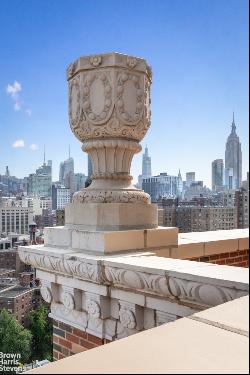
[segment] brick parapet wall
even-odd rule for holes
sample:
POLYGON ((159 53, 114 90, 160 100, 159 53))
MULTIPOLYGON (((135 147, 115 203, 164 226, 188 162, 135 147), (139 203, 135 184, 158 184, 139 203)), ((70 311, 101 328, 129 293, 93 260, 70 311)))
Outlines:
POLYGON ((58 321, 53 320, 53 360, 55 361, 84 351, 90 349, 103 345, 110 342, 109 340, 99 338, 88 333, 58 321))
POLYGON ((195 261, 212 263, 220 265, 227 265, 239 267, 248 267, 249 265, 249 250, 239 250, 232 252, 228 252, 217 254, 215 254, 204 256, 193 258, 189 258, 189 260, 195 261))

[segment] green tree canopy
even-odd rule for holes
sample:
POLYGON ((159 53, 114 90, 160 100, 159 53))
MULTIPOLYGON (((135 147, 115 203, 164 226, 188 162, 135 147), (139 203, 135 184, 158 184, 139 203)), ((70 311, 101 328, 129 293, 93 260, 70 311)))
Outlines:
POLYGON ((8 313, 6 309, 2 309, 0 312, 0 352, 6 353, 21 354, 21 362, 24 363, 28 361, 31 353, 31 343, 32 337, 31 333, 20 324, 13 315, 8 313))
POLYGON ((48 310, 45 305, 41 304, 37 309, 30 312, 28 316, 30 324, 29 328, 31 332, 33 337, 32 344, 32 360, 40 360, 47 359, 52 361, 53 342, 52 338, 53 332, 52 323, 48 316, 48 310))

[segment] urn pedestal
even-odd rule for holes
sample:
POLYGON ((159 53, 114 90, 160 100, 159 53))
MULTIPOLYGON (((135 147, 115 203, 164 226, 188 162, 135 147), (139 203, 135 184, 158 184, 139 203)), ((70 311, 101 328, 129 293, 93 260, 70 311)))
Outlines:
MULTIPOLYGON (((54 350, 61 343, 68 346, 60 350, 68 355, 93 346, 93 342, 103 343, 121 338, 154 326, 162 316, 155 312, 155 299, 146 307, 146 297, 140 294, 140 290, 152 291, 152 296, 158 289, 162 300, 166 289, 169 297, 166 271, 153 264, 158 269, 152 276, 151 261, 153 254, 170 254, 170 249, 177 246, 179 229, 158 227, 157 205, 151 204, 149 195, 133 186, 130 171, 133 156, 141 150, 140 142, 145 135, 150 125, 150 96, 151 70, 144 59, 114 53, 82 57, 69 66, 67 73, 69 88, 69 118, 72 131, 82 144, 82 150, 90 155, 93 166, 92 185, 74 194, 72 202, 65 207, 65 226, 44 228, 44 244, 18 248, 22 261, 35 267, 42 286, 41 293, 45 301, 51 305, 51 317, 54 323, 54 350), (140 266, 141 256, 149 265, 149 269, 135 273, 130 262, 136 261, 140 266), (126 269, 121 268, 125 258, 127 260, 126 269), (128 284, 130 289, 125 290, 128 284)), ((165 322, 169 315, 164 316, 165 322)))

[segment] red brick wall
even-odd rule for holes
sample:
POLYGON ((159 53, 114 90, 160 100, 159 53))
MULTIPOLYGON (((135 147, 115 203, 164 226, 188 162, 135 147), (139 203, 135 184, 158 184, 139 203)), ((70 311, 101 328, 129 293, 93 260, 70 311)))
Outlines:
POLYGON ((106 339, 102 339, 68 325, 57 321, 53 319, 53 357, 54 361, 60 359, 61 359, 74 354, 106 344, 111 341, 106 339))
POLYGON ((203 262, 207 262, 216 264, 221 265, 227 265, 241 267, 248 267, 249 265, 249 250, 237 250, 239 251, 230 252, 219 254, 204 256, 190 259, 190 260, 203 262))

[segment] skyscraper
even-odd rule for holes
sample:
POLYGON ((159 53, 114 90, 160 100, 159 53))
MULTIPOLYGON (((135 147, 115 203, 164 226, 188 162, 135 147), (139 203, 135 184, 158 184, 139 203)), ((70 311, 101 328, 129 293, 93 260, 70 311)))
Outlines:
POLYGON ((236 129, 234 117, 233 113, 233 119, 231 127, 231 132, 227 139, 226 145, 225 156, 225 185, 227 189, 237 189, 241 186, 242 176, 242 157, 241 144, 238 137, 236 133, 236 129))
POLYGON ((160 175, 155 176, 143 179, 142 184, 142 188, 145 192, 149 194, 152 202, 157 202, 158 199, 163 198, 173 198, 178 197, 180 196, 179 185, 180 179, 179 181, 179 176, 171 176, 166 173, 160 173, 160 175))
POLYGON ((143 179, 149 178, 152 176, 151 165, 151 158, 148 153, 148 148, 146 145, 145 151, 142 158, 142 175, 141 173, 138 177, 138 187, 141 188, 142 188, 143 179))
POLYGON ((222 190, 223 186, 223 180, 224 166, 223 159, 217 159, 212 162, 212 190, 215 191, 222 190))
POLYGON ((90 180, 93 173, 92 161, 90 156, 88 153, 88 177, 90 180))
POLYGON ((151 167, 151 158, 148 153, 148 148, 146 145, 145 151, 143 155, 142 164, 142 178, 150 178, 152 176, 151 167))
POLYGON ((177 189, 178 191, 178 197, 181 197, 182 199, 183 189, 183 183, 181 173, 179 168, 178 179, 177 189))
POLYGON ((71 194, 73 194, 75 191, 75 184, 74 165, 74 160, 70 155, 70 150, 69 153, 69 158, 63 162, 60 163, 59 178, 59 182, 65 186, 66 188, 70 189, 71 194))
POLYGON ((190 186, 194 181, 195 183, 195 172, 187 172, 186 175, 186 186, 189 187, 190 187, 190 186))

